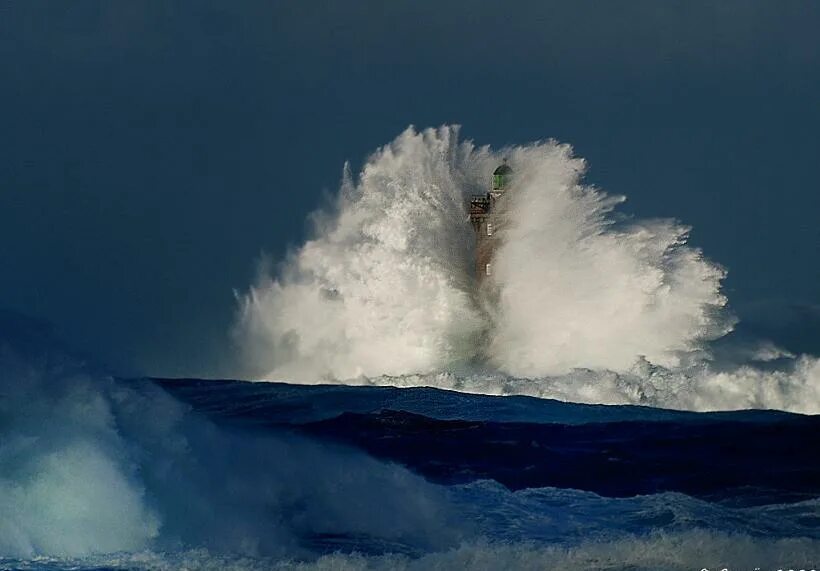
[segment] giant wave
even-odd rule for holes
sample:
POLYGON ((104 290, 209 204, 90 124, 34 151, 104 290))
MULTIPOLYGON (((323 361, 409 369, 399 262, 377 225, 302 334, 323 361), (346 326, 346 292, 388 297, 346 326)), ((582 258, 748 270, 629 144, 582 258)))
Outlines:
POLYGON ((584 402, 619 404, 631 403, 697 410, 772 408, 812 413, 820 412, 820 363, 812 356, 793 356, 761 340, 726 359, 711 343, 731 332, 735 320, 720 289, 725 270, 687 243, 688 228, 674 220, 636 220, 615 210, 624 199, 582 183, 586 165, 567 145, 551 141, 495 150, 460 140, 458 127, 444 127, 417 132, 412 127, 370 157, 355 180, 348 167, 334 207, 314 215, 314 237, 290 254, 274 275, 265 275, 241 299, 236 335, 249 377, 312 383, 424 385, 491 394, 521 394, 584 402), (514 188, 508 193, 505 228, 489 282, 480 288, 470 273, 473 245, 465 207, 470 194, 485 191, 491 171, 505 157, 516 171, 514 188), (739 352, 748 358, 737 363, 739 352))

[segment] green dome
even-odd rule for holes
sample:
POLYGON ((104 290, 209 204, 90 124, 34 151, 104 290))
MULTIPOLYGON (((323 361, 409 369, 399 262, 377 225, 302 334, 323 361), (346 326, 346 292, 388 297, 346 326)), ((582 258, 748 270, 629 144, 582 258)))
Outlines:
POLYGON ((506 162, 501 165, 497 167, 493 173, 493 175, 507 175, 511 173, 512 173, 512 168, 508 166, 506 162))
POLYGON ((511 178, 512 170, 507 164, 505 159, 504 163, 496 168, 492 177, 492 189, 496 191, 501 191, 505 190, 510 178, 511 178))

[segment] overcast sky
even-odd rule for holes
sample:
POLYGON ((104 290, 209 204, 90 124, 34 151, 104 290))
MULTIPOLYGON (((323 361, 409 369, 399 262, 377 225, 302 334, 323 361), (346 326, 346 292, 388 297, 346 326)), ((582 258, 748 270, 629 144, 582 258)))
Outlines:
POLYGON ((0 2, 0 307, 47 319, 81 348, 100 356, 122 372, 162 375, 215 375, 227 373, 227 335, 235 307, 233 290, 247 288, 263 250, 276 258, 305 236, 305 216, 319 205, 323 192, 335 190, 345 159, 355 164, 411 124, 421 127, 458 122, 465 137, 496 146, 553 137, 572 144, 590 163, 588 181, 630 199, 623 210, 640 217, 676 217, 693 226, 692 241, 729 270, 726 291, 739 314, 775 313, 785 307, 814 328, 820 310, 820 3, 807 1, 464 2, 460 1, 126 2, 68 2, 0 2))

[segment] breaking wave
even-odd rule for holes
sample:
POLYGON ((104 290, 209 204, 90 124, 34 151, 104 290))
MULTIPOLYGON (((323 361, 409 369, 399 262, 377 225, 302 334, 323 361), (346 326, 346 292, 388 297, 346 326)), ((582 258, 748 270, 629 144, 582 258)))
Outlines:
MULTIPOLYGON (((420 549, 448 547, 459 538, 459 528, 449 522, 448 508, 442 490, 398 466, 381 463, 364 454, 286 434, 244 434, 223 430, 196 414, 150 382, 125 382, 92 370, 75 358, 40 344, 28 352, 0 337, 0 568, 5 568, 1 558, 84 557, 99 553, 158 551, 192 548, 262 557, 299 557, 312 552, 306 546, 306 538, 343 535, 365 536, 387 545, 407 545, 420 549)), ((34 561, 33 568, 49 568, 41 561, 34 561)))
POLYGON ((725 271, 687 243, 688 228, 673 219, 635 220, 616 211, 623 198, 584 184, 585 161, 574 156, 570 146, 552 141, 495 150, 460 140, 456 126, 418 131, 410 128, 371 156, 355 180, 346 166, 340 193, 333 207, 316 215, 313 238, 291 253, 274 275, 266 275, 241 298, 236 334, 247 369, 246 377, 280 379, 308 383, 427 385, 494 394, 524 394, 598 403, 634 403, 705 410, 757 407, 820 413, 819 362, 811 357, 795 358, 773 348, 755 352, 749 362, 728 365, 716 358, 710 343, 731 331, 735 321, 720 288, 725 271), (507 196, 499 247, 490 278, 479 286, 472 273, 473 239, 465 208, 471 194, 485 192, 493 169, 506 157, 516 176, 507 196))

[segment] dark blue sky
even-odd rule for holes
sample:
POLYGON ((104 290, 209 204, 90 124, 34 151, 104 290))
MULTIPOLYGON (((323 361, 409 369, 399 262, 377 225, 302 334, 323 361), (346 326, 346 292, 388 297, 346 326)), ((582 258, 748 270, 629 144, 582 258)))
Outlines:
POLYGON ((693 226, 692 241, 729 269, 726 291, 740 315, 778 314, 787 305, 812 335, 820 309, 820 134, 820 3, 806 1, 466 2, 373 1, 369 2, 79 2, 0 3, 0 306, 49 320, 80 347, 129 372, 205 375, 226 372, 227 336, 235 306, 233 290, 248 287, 261 251, 278 256, 305 236, 305 216, 336 186, 345 159, 359 165, 365 155, 407 127, 459 123, 466 137, 496 146, 552 137, 571 143, 590 164, 589 181, 630 199, 624 210, 638 216, 676 217, 693 226))

